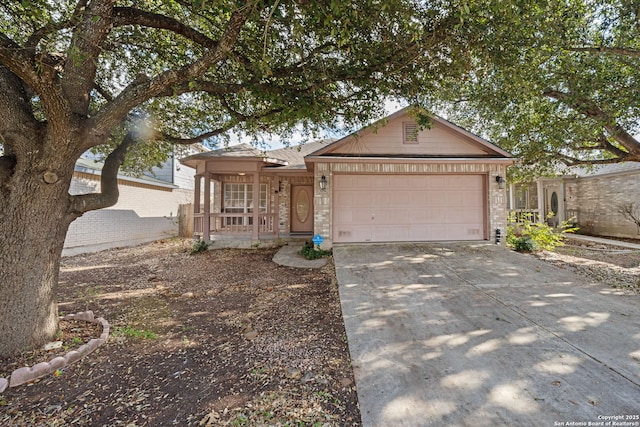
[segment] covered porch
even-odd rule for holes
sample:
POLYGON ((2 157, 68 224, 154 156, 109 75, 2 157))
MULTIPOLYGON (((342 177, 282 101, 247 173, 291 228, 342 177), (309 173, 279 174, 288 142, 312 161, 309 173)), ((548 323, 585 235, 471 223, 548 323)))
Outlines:
POLYGON ((279 229, 276 225, 279 220, 279 211, 273 207, 280 204, 278 188, 280 184, 278 176, 261 175, 258 171, 248 175, 242 172, 235 175, 223 175, 207 172, 195 175, 194 208, 194 236, 209 240, 214 240, 216 235, 232 235, 237 239, 249 239, 253 240, 270 239, 275 239, 279 237, 279 229), (268 200, 269 194, 275 194, 274 200, 268 200))
POLYGON ((194 192, 194 236, 209 241, 237 242, 240 246, 292 238, 307 238, 313 235, 313 202, 314 196, 313 173, 303 168, 293 168, 285 156, 273 157, 250 146, 242 144, 226 149, 197 154, 183 159, 182 163, 196 169, 194 192))
POLYGON ((514 218, 516 222, 520 223, 526 220, 534 222, 545 222, 552 226, 556 227, 564 221, 569 221, 573 218, 577 218, 578 213, 577 209, 570 209, 567 205, 567 198, 571 198, 571 194, 567 194, 567 190, 562 179, 541 179, 531 183, 526 183, 510 184, 507 189, 507 207, 509 216, 514 218))

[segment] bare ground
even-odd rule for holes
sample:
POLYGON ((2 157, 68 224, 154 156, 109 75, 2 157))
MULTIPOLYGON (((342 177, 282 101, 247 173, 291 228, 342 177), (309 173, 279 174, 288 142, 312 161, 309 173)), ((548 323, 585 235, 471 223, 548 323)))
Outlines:
MULTIPOLYGON (((543 260, 555 265, 575 272, 583 276, 590 282, 597 282, 620 290, 625 293, 634 294, 640 294, 640 250, 629 249, 620 246, 596 243, 575 239, 567 238, 564 245, 552 252, 542 252, 536 255, 543 260)), ((640 240, 624 239, 629 242, 640 243, 640 240)))
MULTIPOLYGON (((0 424, 16 426, 56 426, 60 425, 101 426, 167 426, 171 425, 238 426, 280 425, 285 426, 359 426, 360 417, 332 263, 321 270, 298 269, 279 266, 271 261, 276 249, 219 249, 196 255, 189 255, 189 241, 172 240, 147 245, 64 258, 60 276, 59 309, 61 315, 90 309, 111 323, 112 335, 107 343, 86 358, 53 375, 30 384, 9 389, 0 395, 0 424)), ((0 361, 4 369, 34 359, 34 355, 24 354, 22 360, 0 361)))
MULTIPOLYGON (((360 417, 332 263, 320 271, 278 266, 271 261, 276 249, 215 249, 199 255, 189 255, 190 241, 170 240, 141 246, 64 258, 60 276, 59 307, 61 315, 90 309, 112 323, 112 337, 94 353, 52 376, 0 393, 0 425, 23 426, 159 426, 178 425, 211 426, 360 426, 360 417)), ((567 246, 535 255, 545 261, 585 276, 586 281, 603 283, 627 293, 640 293, 640 251, 567 239, 567 246)), ((98 333, 69 321, 58 338, 64 342, 64 350, 98 333)), ((39 351, 0 361, 0 376, 6 376, 14 368, 54 357, 39 351)))

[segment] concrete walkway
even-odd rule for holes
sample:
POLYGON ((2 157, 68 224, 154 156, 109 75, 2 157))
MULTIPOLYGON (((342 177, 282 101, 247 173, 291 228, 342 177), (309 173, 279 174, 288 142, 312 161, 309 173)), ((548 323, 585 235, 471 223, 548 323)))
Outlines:
POLYGON ((569 237, 573 239, 593 242, 602 244, 613 245, 636 250, 640 250, 640 244, 622 241, 597 237, 581 235, 577 234, 570 234, 569 237))
POLYGON ((628 415, 636 427, 640 423, 640 351, 640 296, 626 296, 539 261, 535 257, 516 253, 488 244, 435 244, 356 245, 334 246, 334 258, 346 331, 355 374, 363 426, 553 426, 611 421, 610 416, 628 415))

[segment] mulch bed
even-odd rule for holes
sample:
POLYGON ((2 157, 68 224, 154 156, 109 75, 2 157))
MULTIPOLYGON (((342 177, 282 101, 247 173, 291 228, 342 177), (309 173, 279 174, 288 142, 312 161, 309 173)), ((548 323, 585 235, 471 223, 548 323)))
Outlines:
MULTIPOLYGON (((146 426, 192 425, 197 426, 251 426, 270 425, 293 426, 360 426, 360 416, 332 263, 320 270, 300 269, 278 266, 271 261, 276 249, 216 249, 197 255, 189 255, 189 241, 173 240, 141 246, 63 258, 58 296, 60 314, 91 310, 111 323, 112 334, 108 342, 84 359, 52 375, 28 384, 9 389, 0 395, 0 425, 25 426, 99 425, 146 426)), ((37 363, 37 357, 55 357, 41 351, 1 362, 3 374, 26 361, 37 363)), ((64 339, 67 330, 79 327, 68 323, 62 331, 63 349, 71 345, 64 339)), ((81 338, 70 338, 72 346, 81 338)))

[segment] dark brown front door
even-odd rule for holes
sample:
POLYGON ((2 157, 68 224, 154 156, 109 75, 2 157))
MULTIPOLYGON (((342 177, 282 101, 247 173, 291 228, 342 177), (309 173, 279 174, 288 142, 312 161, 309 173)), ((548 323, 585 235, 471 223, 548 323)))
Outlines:
POLYGON ((292 186, 291 224, 291 232, 295 232, 299 233, 306 232, 310 233, 313 232, 313 186, 309 185, 305 185, 303 186, 292 186))

